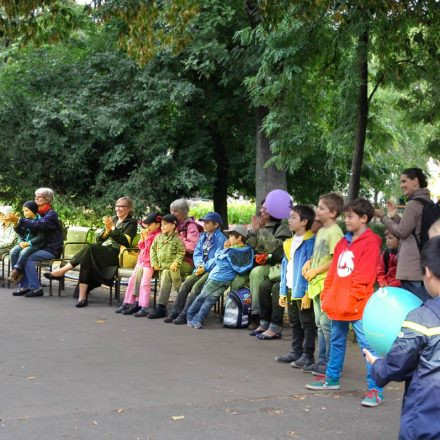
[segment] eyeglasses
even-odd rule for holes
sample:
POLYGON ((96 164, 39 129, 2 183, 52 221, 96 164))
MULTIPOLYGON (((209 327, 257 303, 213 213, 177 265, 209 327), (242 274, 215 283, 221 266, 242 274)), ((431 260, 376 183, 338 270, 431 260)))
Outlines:
POLYGON ((128 208, 128 206, 126 205, 117 205, 114 207, 119 208, 128 208))

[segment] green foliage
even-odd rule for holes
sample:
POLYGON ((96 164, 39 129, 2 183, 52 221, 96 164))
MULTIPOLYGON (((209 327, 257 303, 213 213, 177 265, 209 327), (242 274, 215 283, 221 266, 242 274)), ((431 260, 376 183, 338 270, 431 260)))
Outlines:
MULTIPOLYGON (((243 224, 250 224, 253 215, 255 215, 256 209, 254 202, 236 201, 228 201, 228 222, 230 225, 243 224)), ((200 202, 192 202, 190 211, 189 215, 194 217, 196 219, 202 218, 205 214, 214 210, 212 202, 198 201, 200 202)))

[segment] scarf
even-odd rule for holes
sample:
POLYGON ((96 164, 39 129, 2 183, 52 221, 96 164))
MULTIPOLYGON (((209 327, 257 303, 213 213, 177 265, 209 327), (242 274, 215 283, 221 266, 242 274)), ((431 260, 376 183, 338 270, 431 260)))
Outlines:
POLYGON ((50 204, 46 203, 38 207, 38 215, 39 213, 42 217, 43 216, 52 208, 50 204))

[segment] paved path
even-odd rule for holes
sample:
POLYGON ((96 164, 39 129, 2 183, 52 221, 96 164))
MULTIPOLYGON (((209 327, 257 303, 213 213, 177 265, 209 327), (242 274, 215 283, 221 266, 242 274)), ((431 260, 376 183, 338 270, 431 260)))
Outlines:
POLYGON ((108 439, 136 440, 273 439, 303 439, 318 440, 347 439, 384 440, 397 438, 402 386, 394 383, 386 391, 386 402, 378 409, 361 408, 364 368, 357 346, 350 342, 341 391, 322 394, 307 391, 304 386, 312 377, 285 365, 274 362, 274 356, 290 350, 290 329, 284 329, 285 339, 278 341, 260 341, 248 335, 247 331, 223 329, 212 314, 205 329, 197 330, 162 322, 114 314, 103 291, 92 296, 91 306, 83 309, 74 309, 72 297, 46 297, 34 298, 12 297, 9 289, 0 289, 0 439, 15 440, 108 439))

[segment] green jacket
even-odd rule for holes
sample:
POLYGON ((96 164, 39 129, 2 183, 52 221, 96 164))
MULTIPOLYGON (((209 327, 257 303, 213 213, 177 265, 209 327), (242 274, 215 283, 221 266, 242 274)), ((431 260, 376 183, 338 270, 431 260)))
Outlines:
POLYGON ((275 252, 278 248, 282 248, 283 241, 288 238, 292 237, 292 233, 289 229, 286 219, 279 222, 270 222, 264 227, 255 232, 251 231, 246 242, 246 244, 252 247, 256 253, 266 253, 270 254, 275 252))
POLYGON ((117 221, 118 220, 115 215, 112 219, 116 226, 114 230, 112 230, 108 236, 103 236, 104 232, 99 235, 96 242, 105 246, 109 246, 114 252, 119 254, 120 246, 130 247, 133 240, 137 232, 137 222, 135 218, 129 217, 125 218, 122 222, 118 224, 117 221))
POLYGON ((151 266, 161 268, 159 270, 168 269, 173 262, 177 262, 181 266, 183 262, 186 250, 183 242, 177 233, 174 233, 169 235, 161 233, 155 239, 151 247, 150 254, 151 266))

